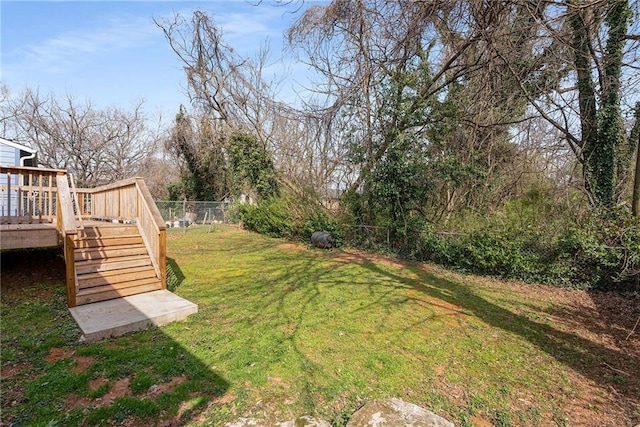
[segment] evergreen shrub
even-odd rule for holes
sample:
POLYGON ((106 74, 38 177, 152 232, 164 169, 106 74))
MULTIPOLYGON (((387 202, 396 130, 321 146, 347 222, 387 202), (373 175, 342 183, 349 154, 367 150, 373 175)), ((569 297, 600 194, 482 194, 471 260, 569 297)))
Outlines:
POLYGON ((468 272, 533 282, 590 289, 627 291, 640 289, 638 282, 640 275, 640 223, 626 212, 593 212, 582 224, 567 228, 558 235, 548 232, 536 231, 493 225, 462 235, 435 232, 432 226, 424 226, 412 244, 411 258, 423 261, 429 261, 468 272))
POLYGON ((238 205, 238 214, 243 223, 244 228, 272 237, 285 237, 290 238, 295 235, 295 226, 290 207, 284 198, 278 197, 262 201, 255 205, 244 204, 238 205))
POLYGON ((239 204, 237 209, 239 218, 243 223, 244 228, 273 237, 293 238, 308 241, 314 231, 329 231, 333 236, 338 247, 342 242, 344 234, 337 221, 329 216, 320 206, 306 206, 302 201, 284 196, 280 196, 260 201, 257 205, 239 204))

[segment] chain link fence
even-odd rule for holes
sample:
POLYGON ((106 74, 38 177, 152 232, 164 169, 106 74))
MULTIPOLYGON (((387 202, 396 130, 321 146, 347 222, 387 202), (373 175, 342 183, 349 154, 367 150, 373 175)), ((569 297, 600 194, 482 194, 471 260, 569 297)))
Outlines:
POLYGON ((229 208, 230 202, 196 201, 172 201, 156 200, 156 204, 165 222, 168 227, 187 227, 192 224, 208 224, 231 223, 229 212, 229 208))

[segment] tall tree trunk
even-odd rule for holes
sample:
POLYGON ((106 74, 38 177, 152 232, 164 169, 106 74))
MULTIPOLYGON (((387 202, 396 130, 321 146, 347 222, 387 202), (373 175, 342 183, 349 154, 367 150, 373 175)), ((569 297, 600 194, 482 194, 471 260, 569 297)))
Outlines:
POLYGON ((637 145, 636 163, 635 172, 634 186, 632 204, 632 212, 635 217, 640 217, 640 141, 637 145))
POLYGON ((605 20, 608 26, 608 36, 604 58, 604 78, 602 92, 602 107, 599 113, 598 136, 598 176, 594 179, 598 182, 597 195, 600 204, 609 207, 613 206, 615 199, 614 190, 616 182, 616 156, 620 154, 620 149, 625 143, 625 135, 620 105, 620 86, 623 51, 626 40, 626 34, 631 12, 629 7, 628 0, 615 0, 605 20))
POLYGON ((579 10, 573 15, 570 21, 573 33, 573 43, 574 60, 577 76, 578 95, 581 130, 581 140, 583 171, 586 189, 591 196, 593 203, 597 198, 596 194, 597 182, 593 182, 593 176, 597 174, 596 158, 598 157, 597 149, 598 145, 596 106, 595 90, 591 74, 591 60, 590 56, 588 26, 585 17, 589 10, 579 10))
POLYGON ((636 153, 634 186, 632 200, 632 215, 637 218, 640 217, 640 102, 637 102, 635 108, 635 123, 630 135, 630 140, 629 140, 631 147, 636 146, 637 153, 636 153))
POLYGON ((591 71, 590 30, 587 14, 594 13, 587 8, 576 11, 571 19, 575 65, 578 79, 579 103, 582 128, 582 141, 585 184, 595 203, 602 206, 611 207, 614 203, 614 192, 616 177, 616 153, 625 140, 620 107, 620 83, 623 53, 631 11, 627 0, 614 0, 611 4, 606 17, 608 28, 606 51, 602 61, 604 65, 601 104, 600 110, 596 112, 595 94, 591 71))

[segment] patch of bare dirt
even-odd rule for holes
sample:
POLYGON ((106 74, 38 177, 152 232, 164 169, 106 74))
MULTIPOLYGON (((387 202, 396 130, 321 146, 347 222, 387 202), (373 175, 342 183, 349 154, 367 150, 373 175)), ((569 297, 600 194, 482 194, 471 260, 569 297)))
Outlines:
POLYGON ((276 376, 268 376, 267 379, 268 383, 272 385, 286 389, 290 389, 290 385, 281 378, 282 377, 276 376))
POLYGON ((44 359, 50 363, 54 363, 62 359, 69 358, 74 354, 74 350, 67 350, 55 347, 52 347, 48 355, 44 359))
POLYGON ((22 363, 8 364, 4 363, 0 368, 0 377, 4 380, 11 378, 21 373, 26 370, 30 369, 33 365, 30 363, 22 363))
POLYGON ((65 406, 68 411, 72 411, 76 409, 91 406, 93 401, 86 397, 81 397, 75 393, 67 396, 65 400, 65 406))
POLYGON ((348 264, 353 263, 358 263, 360 264, 364 262, 374 263, 397 268, 405 268, 411 264, 393 258, 371 253, 369 253, 352 248, 337 249, 332 257, 342 263, 348 264))
POLYGON ((68 358, 72 358, 74 362, 74 366, 71 370, 76 373, 81 373, 86 371, 94 362, 95 358, 88 356, 79 356, 75 355, 73 350, 57 348, 58 347, 52 347, 48 355, 44 359, 50 363, 54 363, 60 360, 68 358))
MULTIPOLYGON (((65 401, 66 405, 66 409, 70 411, 75 409, 89 406, 94 408, 111 405, 117 398, 127 396, 132 394, 130 387, 131 378, 125 377, 112 384, 108 392, 104 395, 95 399, 91 399, 87 397, 81 397, 76 394, 69 395, 65 401)), ((172 378, 169 382, 153 385, 147 392, 145 397, 150 398, 156 398, 159 394, 170 392, 178 385, 187 381, 187 377, 184 375, 172 378)), ((100 377, 89 381, 89 390, 93 391, 97 390, 104 385, 110 383, 106 377, 100 377)), ((136 418, 128 418, 125 425, 140 427, 154 424, 153 422, 143 421, 136 418)), ((178 425, 178 417, 170 421, 169 425, 178 425)), ((236 397, 228 397, 230 403, 236 397)), ((88 361, 92 364, 93 360, 88 361)))
POLYGON ((477 416, 470 416, 470 420, 473 424, 476 427, 494 427, 494 424, 487 420, 481 417, 477 416))
POLYGON ((286 243, 282 243, 278 244, 277 248, 284 251, 295 252, 303 252, 309 250, 304 246, 305 245, 288 242, 286 243))
POLYGON ((115 399, 122 397, 127 396, 131 394, 130 383, 130 377, 126 377, 116 381, 111 388, 107 394, 98 399, 98 405, 100 406, 109 405, 113 403, 115 399))
MULTIPOLYGON (((95 399, 91 399, 87 397, 81 397, 76 394, 72 394, 67 397, 65 401, 66 408, 70 411, 76 409, 84 407, 100 407, 110 405, 118 398, 132 394, 129 386, 130 382, 130 378, 126 377, 115 382, 107 393, 101 397, 95 399)), ((101 377, 91 381, 88 388, 92 391, 96 391, 99 387, 108 382, 107 378, 101 377)))
POLYGON ((109 382, 109 380, 105 377, 100 377, 90 381, 88 385, 90 391, 95 391, 101 387, 103 385, 109 382))
POLYGON ((177 377, 173 377, 169 382, 152 385, 149 389, 146 394, 147 397, 156 397, 160 394, 170 392, 178 385, 183 383, 187 381, 187 377, 184 375, 182 375, 177 377))
POLYGON ((217 404, 222 405, 232 403, 236 398, 235 394, 227 393, 226 394, 214 398, 212 401, 213 404, 217 404))
POLYGON ((80 373, 85 372, 88 368, 90 366, 94 363, 95 359, 94 357, 88 356, 75 356, 74 354, 73 358, 75 362, 75 366, 71 370, 76 373, 80 373))

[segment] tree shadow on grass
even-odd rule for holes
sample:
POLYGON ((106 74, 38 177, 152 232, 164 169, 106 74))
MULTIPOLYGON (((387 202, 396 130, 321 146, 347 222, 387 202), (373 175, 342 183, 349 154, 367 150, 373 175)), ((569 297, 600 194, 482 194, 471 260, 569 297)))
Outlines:
POLYGON ((409 270, 416 275, 418 279, 410 279, 381 268, 375 263, 362 256, 354 260, 359 265, 378 275, 387 277, 401 286, 414 289, 433 298, 455 305, 489 325, 520 336, 550 356, 606 389, 611 389, 624 400, 624 405, 630 409, 628 413, 640 412, 640 403, 637 398, 640 394, 640 358, 637 352, 626 352, 616 347, 593 341, 575 334, 558 329, 551 325, 532 320, 493 303, 479 295, 471 288, 437 276, 418 265, 409 266, 409 270), (629 374, 623 378, 613 375, 609 363, 614 360, 618 369, 629 374))
MULTIPOLYGON (((43 281, 50 267, 59 263, 55 252, 27 252, 2 258, 3 263, 0 334, 2 341, 1 361, 3 397, 1 401, 2 419, 9 425, 160 425, 183 426, 215 415, 220 409, 230 385, 226 379, 194 354, 194 344, 187 339, 179 340, 165 332, 164 328, 153 328, 89 344, 79 341, 80 332, 66 305, 64 278, 55 282, 43 281), (6 261, 17 260, 5 272, 6 261)), ((182 325, 178 323, 171 326, 174 336, 181 336, 182 325)), ((180 269, 174 267, 178 285, 184 278, 180 269)))

